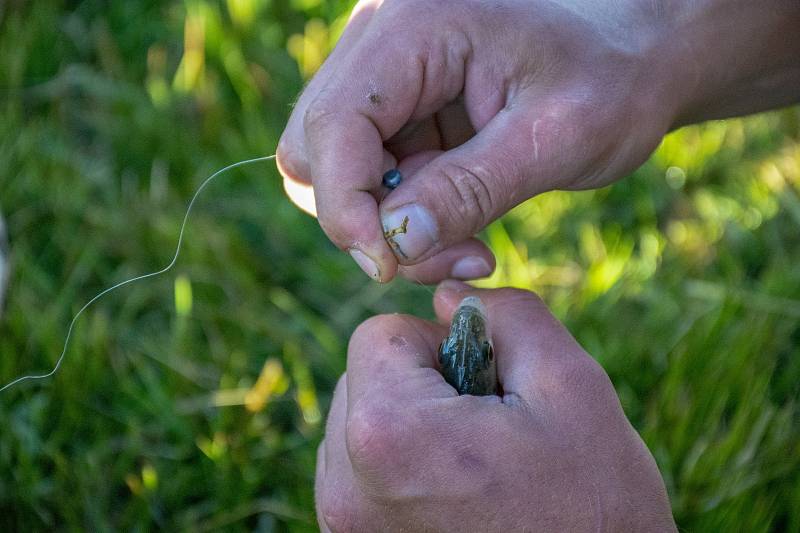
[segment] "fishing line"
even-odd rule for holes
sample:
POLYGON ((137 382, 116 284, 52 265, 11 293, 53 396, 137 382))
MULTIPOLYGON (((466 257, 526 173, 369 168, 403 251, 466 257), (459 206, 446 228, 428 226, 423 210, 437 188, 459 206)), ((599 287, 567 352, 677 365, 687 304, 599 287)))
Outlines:
POLYGON ((409 272, 405 272, 405 275, 412 281, 417 285, 412 284, 412 286, 420 286, 430 293, 432 297, 435 296, 435 291, 428 286, 428 284, 424 283, 416 276, 409 272))
MULTIPOLYGON (((162 269, 127 279, 103 290, 86 302, 73 317, 68 327, 61 353, 52 369, 48 372, 41 374, 34 374, 24 375, 0 387, 0 393, 24 381, 47 379, 57 373, 65 358, 73 330, 77 321, 87 309, 104 296, 124 286, 146 279, 155 277, 164 274, 173 268, 179 257, 188 220, 195 203, 202 191, 216 178, 220 175, 235 168, 255 163, 274 160, 277 155, 273 155, 254 158, 240 161, 229 165, 215 172, 204 180, 197 188, 187 206, 180 228, 174 254, 171 261, 162 269)), ((383 176, 384 185, 392 189, 396 188, 402 178, 395 175, 390 171, 383 176)), ((405 274, 433 296, 435 292, 409 271, 405 274)), ((394 171, 398 176, 400 172, 394 171)))
POLYGON ((187 207, 180 229, 174 256, 167 266, 159 270, 141 275, 125 280, 103 290, 88 301, 73 317, 68 328, 62 351, 52 370, 43 374, 24 375, 0 387, 0 393, 24 381, 45 379, 54 375, 59 369, 65 357, 71 335, 75 324, 78 319, 91 305, 104 296, 126 285, 142 280, 158 276, 167 272, 175 265, 179 256, 188 219, 192 209, 199 195, 208 184, 220 175, 235 168, 259 162, 269 161, 275 159, 276 155, 271 155, 240 161, 229 165, 215 172, 203 181, 196 190, 187 207))

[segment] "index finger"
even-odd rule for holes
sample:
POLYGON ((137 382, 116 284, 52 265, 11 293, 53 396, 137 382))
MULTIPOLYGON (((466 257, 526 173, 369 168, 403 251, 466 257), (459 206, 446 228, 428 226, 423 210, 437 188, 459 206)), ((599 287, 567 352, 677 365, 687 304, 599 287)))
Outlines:
POLYGON ((451 63, 433 66, 428 64, 434 47, 443 56, 447 53, 460 57, 443 43, 431 44, 436 40, 417 27, 403 26, 403 21, 408 22, 408 13, 393 14, 382 7, 375 15, 365 33, 310 104, 305 114, 304 129, 312 182, 315 190, 317 213, 321 225, 333 242, 343 249, 358 251, 361 266, 380 281, 388 281, 396 273, 397 259, 385 240, 375 197, 380 190, 384 156, 384 143, 410 120, 428 115, 457 96, 463 86, 463 68, 451 63), (426 70, 428 76, 437 75, 439 79, 425 84, 426 70), (444 69, 459 73, 445 76, 444 69))

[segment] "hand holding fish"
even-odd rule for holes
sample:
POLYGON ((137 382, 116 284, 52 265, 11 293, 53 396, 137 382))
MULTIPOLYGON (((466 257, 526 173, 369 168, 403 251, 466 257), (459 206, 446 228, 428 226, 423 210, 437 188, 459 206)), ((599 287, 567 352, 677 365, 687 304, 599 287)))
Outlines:
MULTIPOLYGON (((442 339, 460 331, 455 320, 452 328, 408 316, 394 315, 374 317, 360 326, 351 339, 346 373, 337 386, 327 424, 326 436, 318 451, 316 490, 318 517, 322 531, 565 531, 586 530, 637 531, 675 531, 664 485, 651 454, 626 419, 608 377, 532 293, 514 289, 476 290, 457 282, 441 283, 433 300, 439 321, 448 324, 455 313, 471 306, 484 315, 490 327, 497 372, 503 395, 461 395, 441 377, 437 353, 442 339), (473 301, 464 297, 479 297, 483 310, 473 301)), ((478 347, 483 344, 482 327, 477 328, 478 347)))

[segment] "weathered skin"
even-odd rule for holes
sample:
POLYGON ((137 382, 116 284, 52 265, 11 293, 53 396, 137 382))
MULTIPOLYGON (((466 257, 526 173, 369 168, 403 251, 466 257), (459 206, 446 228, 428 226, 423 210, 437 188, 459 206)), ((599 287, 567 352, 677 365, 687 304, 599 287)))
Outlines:
POLYGON ((446 381, 456 389, 459 394, 482 395, 493 395, 498 393, 496 364, 488 329, 485 307, 478 297, 471 296, 463 299, 453 316, 449 335, 444 339, 439 349, 439 358, 440 370, 446 381))

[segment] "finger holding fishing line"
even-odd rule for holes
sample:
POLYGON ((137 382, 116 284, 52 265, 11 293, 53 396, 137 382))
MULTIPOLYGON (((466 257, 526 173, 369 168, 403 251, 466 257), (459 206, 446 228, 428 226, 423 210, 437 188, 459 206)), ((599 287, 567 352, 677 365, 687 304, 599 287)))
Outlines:
MULTIPOLYGON (((353 49, 371 20, 380 2, 379 0, 361 1, 355 6, 341 35, 332 52, 303 90, 294 105, 293 110, 282 134, 276 152, 276 162, 285 182, 290 181, 302 184, 311 184, 311 174, 306 153, 303 125, 303 117, 308 106, 336 70, 336 65, 353 49)), ((284 185, 291 190, 293 185, 284 185)), ((298 206, 307 211, 305 205, 298 206)))
POLYGON ((387 0, 379 5, 348 52, 328 59, 330 65, 294 116, 286 150, 304 161, 314 189, 320 224, 335 244, 350 253, 372 278, 387 282, 397 273, 397 264, 413 266, 468 238, 519 203, 547 190, 592 188, 609 184, 642 163, 672 125, 681 95, 657 67, 670 59, 650 56, 663 32, 642 12, 615 5, 614 16, 593 19, 558 3, 454 3, 444 10, 435 2, 387 0), (418 179, 388 195, 377 212, 368 197, 380 188, 386 153, 400 161, 433 148, 446 150, 417 172, 418 179), (633 43, 621 29, 630 23, 647 29, 645 37, 633 43), (391 256, 380 237, 377 225, 390 234, 391 256), (301 115, 304 141, 298 140, 301 115))
MULTIPOLYGON (((284 191, 289 199, 301 210, 317 219, 316 197, 313 186, 310 182, 284 177, 283 182, 284 191)), ((384 170, 384 175, 396 170, 397 163, 394 157, 388 152, 384 152, 383 156, 384 158, 382 166, 384 170)), ((378 203, 391 189, 384 186, 384 190, 378 189, 370 192, 378 203)))
MULTIPOLYGON (((409 122, 426 118, 457 97, 463 86, 463 69, 457 65, 467 52, 466 43, 440 37, 436 40, 437 60, 431 61, 422 56, 428 49, 419 42, 435 38, 423 34, 413 27, 396 27, 388 34, 382 30, 391 22, 392 12, 380 9, 353 51, 352 49, 304 112, 305 148, 316 198, 317 212, 322 228, 335 244, 351 253, 365 272, 379 281, 390 281, 397 271, 397 259, 385 241, 376 203, 369 193, 380 188, 385 169, 381 167, 386 151, 384 144, 409 122), (430 75, 439 76, 435 84, 425 82, 430 75)), ((419 218, 411 224, 424 230, 430 219, 419 218)), ((401 4, 393 4, 395 9, 404 9, 401 4)))

